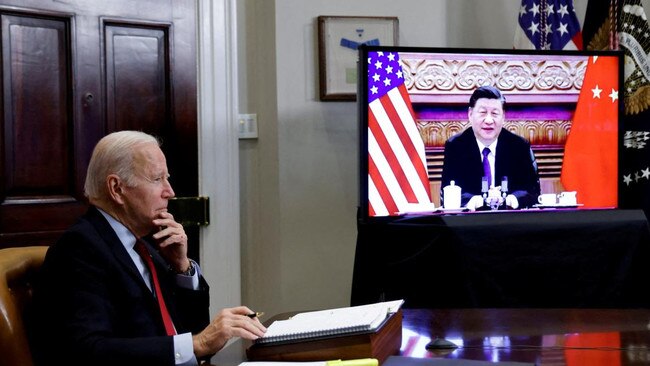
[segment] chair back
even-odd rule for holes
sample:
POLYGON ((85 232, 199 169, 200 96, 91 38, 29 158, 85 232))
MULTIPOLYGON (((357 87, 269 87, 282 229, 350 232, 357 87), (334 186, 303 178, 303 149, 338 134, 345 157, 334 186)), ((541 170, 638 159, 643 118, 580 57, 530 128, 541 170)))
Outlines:
POLYGON ((10 365, 33 366, 33 361, 31 353, 25 324, 29 315, 27 310, 31 306, 32 294, 32 284, 37 271, 42 265, 48 246, 33 246, 31 247, 19 247, 0 249, 0 356, 3 364, 10 365))

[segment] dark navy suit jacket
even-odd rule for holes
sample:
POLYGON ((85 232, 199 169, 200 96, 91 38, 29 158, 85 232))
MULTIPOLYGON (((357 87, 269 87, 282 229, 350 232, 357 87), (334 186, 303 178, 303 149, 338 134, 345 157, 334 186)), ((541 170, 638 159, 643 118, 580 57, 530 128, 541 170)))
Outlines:
MULTIPOLYGON (((540 187, 535 158, 528 142, 519 136, 509 131, 502 129, 499 135, 495 160, 495 186, 501 185, 502 177, 507 176, 508 180, 508 193, 517 197, 520 207, 529 207, 537 203, 537 198, 540 193, 540 187)), ((447 141, 445 145, 443 169, 441 187, 446 187, 452 179, 462 190, 462 205, 466 204, 473 195, 481 195, 481 186, 483 173, 482 157, 471 126, 460 134, 454 136, 447 141)))
MULTIPOLYGON (((96 208, 92 207, 75 225, 65 232, 59 241, 49 248, 34 293, 37 324, 32 325, 37 364, 131 365, 174 365, 173 338, 166 335, 157 303, 127 252, 108 222, 96 208)), ((149 249, 156 265, 164 297, 178 333, 190 332, 196 333, 204 329, 209 323, 209 290, 206 281, 201 277, 199 290, 183 289, 175 284, 175 275, 168 267, 161 256, 149 245, 149 249)))

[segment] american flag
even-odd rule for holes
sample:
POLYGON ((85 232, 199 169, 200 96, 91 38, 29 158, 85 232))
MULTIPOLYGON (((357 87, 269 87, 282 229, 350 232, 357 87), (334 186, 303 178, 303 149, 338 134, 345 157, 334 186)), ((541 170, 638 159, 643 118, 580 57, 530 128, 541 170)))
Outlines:
POLYGON ((572 0, 523 0, 519 10, 518 25, 515 34, 514 47, 520 49, 578 50, 583 48, 579 21, 575 13, 572 0))
POLYGON ((390 52, 372 52, 368 53, 368 159, 368 180, 369 214, 373 216, 384 216, 429 209, 433 209, 430 189, 426 166, 424 143, 417 128, 413 111, 405 85, 398 54, 390 52))

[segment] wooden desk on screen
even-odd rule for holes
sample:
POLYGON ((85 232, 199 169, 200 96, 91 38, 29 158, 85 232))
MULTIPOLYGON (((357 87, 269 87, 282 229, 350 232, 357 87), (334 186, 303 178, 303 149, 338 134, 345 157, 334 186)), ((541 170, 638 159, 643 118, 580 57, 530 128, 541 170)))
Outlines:
POLYGON ((477 213, 457 215, 423 216, 359 225, 352 289, 352 305, 404 298, 406 308, 495 308, 520 307, 623 308, 650 307, 650 292, 645 289, 650 273, 650 232, 646 218, 641 210, 595 210, 541 211, 477 213))

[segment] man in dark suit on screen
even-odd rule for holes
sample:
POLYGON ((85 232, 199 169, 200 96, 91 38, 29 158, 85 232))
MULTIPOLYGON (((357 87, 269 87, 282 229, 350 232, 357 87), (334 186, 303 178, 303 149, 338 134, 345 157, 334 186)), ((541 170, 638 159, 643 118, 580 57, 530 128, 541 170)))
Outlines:
POLYGON ((505 117, 505 98, 497 88, 490 86, 483 86, 476 89, 470 98, 468 116, 471 126, 461 133, 450 138, 445 144, 443 169, 441 187, 449 185, 452 181, 462 189, 462 205, 472 210, 483 207, 485 201, 483 195, 499 200, 498 204, 513 208, 529 207, 537 203, 537 198, 540 193, 540 187, 535 158, 528 142, 521 137, 503 128, 505 117), (501 187, 505 181, 507 181, 507 187, 501 187))

